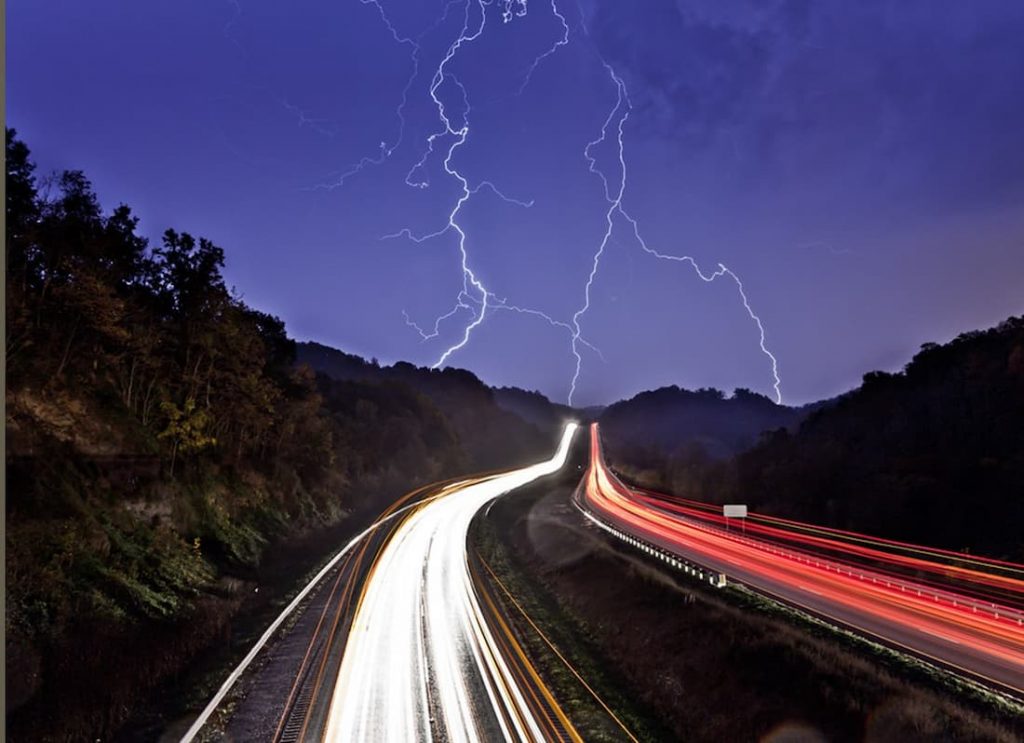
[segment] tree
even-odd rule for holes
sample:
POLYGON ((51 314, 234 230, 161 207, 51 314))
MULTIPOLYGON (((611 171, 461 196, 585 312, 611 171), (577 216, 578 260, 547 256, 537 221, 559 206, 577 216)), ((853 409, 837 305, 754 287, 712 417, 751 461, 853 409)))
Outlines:
POLYGON ((5 148, 6 166, 6 204, 6 227, 5 236, 7 245, 8 273, 25 271, 27 260, 25 253, 29 237, 39 218, 38 199, 34 173, 36 167, 30 159, 30 151, 24 143, 17 139, 15 130, 7 127, 5 148))
POLYGON ((176 455, 179 450, 185 453, 196 452, 216 444, 216 439, 206 433, 210 420, 207 410, 197 408, 195 399, 190 397, 186 400, 183 409, 169 401, 161 402, 161 409, 167 417, 168 422, 166 428, 157 436, 162 439, 170 439, 172 443, 172 453, 170 471, 170 476, 173 478, 176 455))
POLYGON ((22 352, 32 345, 31 314, 27 304, 27 291, 35 276, 32 263, 33 235, 39 220, 38 199, 34 175, 35 165, 31 162, 29 148, 16 138, 16 131, 7 127, 5 150, 6 163, 5 196, 6 221, 5 228, 7 287, 6 307, 7 315, 7 329, 6 350, 8 363, 15 362, 22 352))

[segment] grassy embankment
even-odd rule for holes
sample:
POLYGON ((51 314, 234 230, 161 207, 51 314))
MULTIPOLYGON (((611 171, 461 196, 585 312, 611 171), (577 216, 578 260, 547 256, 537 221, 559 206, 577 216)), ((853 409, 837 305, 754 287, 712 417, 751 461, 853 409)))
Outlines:
MULTIPOLYGON (((573 484, 547 482, 499 501, 474 536, 502 581, 507 583, 539 626, 641 739, 750 740, 800 732, 816 740, 1018 740, 1024 731, 1024 709, 931 666, 739 588, 721 590, 665 572, 587 526, 566 505, 573 484), (665 727, 646 722, 653 716, 665 727)), ((551 683, 570 709, 582 708, 580 686, 570 675, 549 668, 551 683)), ((544 658, 545 649, 535 642, 531 647, 544 658)), ((577 711, 584 727, 589 716, 577 711)))

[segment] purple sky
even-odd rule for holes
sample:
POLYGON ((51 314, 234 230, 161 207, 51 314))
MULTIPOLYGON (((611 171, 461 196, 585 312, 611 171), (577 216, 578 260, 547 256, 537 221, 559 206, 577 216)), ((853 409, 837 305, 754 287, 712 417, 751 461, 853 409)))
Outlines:
MULTIPOLYGON (((1019 0, 933 0, 778 2, 560 0, 555 7, 569 24, 568 43, 550 1, 532 0, 527 7, 500 1, 487 8, 484 31, 455 51, 435 92, 456 131, 468 123, 466 142, 454 150, 449 166, 473 187, 486 181, 528 207, 504 201, 484 186, 458 212, 471 268, 491 298, 545 313, 569 329, 538 317, 491 309, 448 363, 472 369, 488 383, 522 385, 565 401, 575 371, 571 327, 606 228, 609 203, 584 154, 616 104, 615 73, 628 90, 630 109, 622 128, 628 178, 622 205, 654 252, 692 256, 708 275, 722 262, 740 278, 778 367, 784 401, 798 404, 844 391, 869 370, 899 368, 925 341, 941 341, 1024 310, 1024 6, 1019 0)), ((423 341, 402 312, 426 329, 455 306, 463 280, 455 230, 425 242, 379 238, 406 228, 419 235, 441 230, 460 195, 460 182, 443 167, 455 135, 438 137, 423 169, 412 170, 442 124, 430 95, 431 79, 467 21, 473 33, 482 20, 477 2, 310 0, 282 2, 163 0, 142 3, 11 0, 7 5, 7 115, 43 169, 80 168, 91 177, 105 206, 129 202, 152 237, 170 226, 208 237, 226 249, 228 278, 250 304, 284 317, 292 334, 381 359, 431 364, 459 341, 480 310, 475 300, 439 325, 439 336, 423 341), (378 157, 382 141, 394 151, 330 188, 361 159, 378 157), (397 110, 408 82, 403 131, 397 110), (410 81, 416 44, 420 70, 410 81)), ((660 260, 641 250, 625 217, 616 211, 579 327, 604 358, 584 346, 574 403, 604 403, 659 385, 746 387, 774 396, 771 361, 760 349, 759 331, 728 274, 705 284, 689 264, 660 260)), ((615 197, 621 176, 615 140, 624 105, 612 117, 607 138, 589 150, 615 197)))

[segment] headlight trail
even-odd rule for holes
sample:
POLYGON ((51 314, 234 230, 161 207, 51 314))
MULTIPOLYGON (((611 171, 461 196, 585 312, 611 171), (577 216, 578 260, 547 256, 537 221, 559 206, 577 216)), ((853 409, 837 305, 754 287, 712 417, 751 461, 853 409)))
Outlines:
MULTIPOLYGON (((349 557, 354 549, 383 526, 388 524, 396 518, 419 504, 408 502, 421 495, 437 485, 428 485, 408 493, 383 512, 379 518, 354 537, 333 557, 318 572, 300 591, 267 628, 240 663, 233 670, 181 739, 181 743, 190 743, 199 733, 252 662, 263 649, 281 626, 295 611, 315 588, 341 561, 349 557)), ((430 496, 420 503, 447 494, 443 489, 439 495, 430 496)))
POLYGON ((545 697, 523 686, 523 678, 502 650, 504 640, 493 632, 473 585, 467 565, 466 539, 470 523, 477 511, 498 496, 562 468, 577 425, 567 425, 556 455, 546 462, 451 489, 443 496, 411 510, 375 560, 353 618, 325 726, 324 740, 340 742, 434 740, 465 741, 510 740, 544 740, 547 724, 529 698, 545 697))
POLYGON ((591 429, 591 465, 579 490, 578 503, 600 521, 666 552, 728 576, 754 590, 789 603, 1018 695, 1024 694, 1024 566, 784 520, 753 515, 742 534, 734 518, 731 526, 709 505, 626 487, 604 464, 596 423, 591 429))

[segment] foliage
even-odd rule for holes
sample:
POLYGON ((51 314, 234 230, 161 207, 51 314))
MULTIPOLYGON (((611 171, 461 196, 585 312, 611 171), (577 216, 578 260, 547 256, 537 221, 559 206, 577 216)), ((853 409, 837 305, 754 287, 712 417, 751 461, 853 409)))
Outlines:
POLYGON ((190 397, 186 401, 183 409, 179 409, 177 405, 169 401, 162 402, 160 408, 168 420, 167 427, 157 435, 159 439, 169 439, 173 441, 172 460, 171 468, 173 473, 174 457, 178 451, 187 452, 195 452, 216 444, 216 439, 207 433, 211 415, 205 410, 196 408, 195 399, 190 397))
POLYGON ((528 415, 523 409, 508 409, 504 395, 488 387, 471 372, 450 368, 439 370, 419 368, 404 362, 384 366, 311 342, 297 344, 298 359, 334 382, 359 382, 383 385, 384 389, 411 403, 412 398, 396 392, 401 388, 416 392, 429 408, 436 410, 449 426, 444 430, 436 426, 424 431, 431 449, 450 443, 453 435, 456 443, 476 469, 490 469, 543 458, 556 443, 565 416, 558 415, 558 408, 538 394, 531 402, 533 409, 528 415))
MULTIPOLYGON (((168 228, 155 246, 139 233, 137 219, 125 204, 105 213, 85 174, 74 170, 38 179, 27 146, 6 130, 8 438, 7 629, 26 657, 42 657, 42 691, 26 682, 24 710, 13 718, 22 730, 67 722, 77 734, 54 737, 105 737, 130 706, 126 703, 94 712, 110 728, 74 727, 82 722, 52 719, 55 707, 96 709, 81 680, 101 674, 112 695, 121 679, 103 666, 104 657, 130 652, 121 645, 136 627, 141 638, 166 629, 194 654, 226 619, 220 582, 231 575, 252 576, 271 541, 357 513, 376 513, 407 489, 484 463, 483 451, 507 463, 537 431, 499 414, 486 387, 467 373, 401 369, 391 375, 339 381, 296 363, 296 347, 280 319, 248 306, 224 283, 224 251, 208 240, 168 228), (59 671, 74 637, 101 629, 111 645, 90 649, 95 666, 80 665, 72 676, 59 671), (457 422, 442 409, 442 402, 460 415, 457 422), (423 371, 430 391, 417 392, 423 371), (211 624, 189 625, 203 615, 211 624)), ((187 657, 169 658, 156 652, 137 661, 153 672, 134 674, 152 684, 181 667, 187 657)), ((142 688, 116 691, 122 700, 135 699, 142 688)), ((378 363, 357 363, 380 373, 378 363)))
POLYGON ((741 456, 736 463, 737 492, 757 506, 811 520, 918 542, 1020 558, 1024 549, 1020 526, 1024 521, 1024 505, 1019 496, 1024 467, 1024 318, 1010 318, 991 330, 965 333, 946 345, 927 344, 899 374, 868 373, 861 387, 832 406, 808 418, 796 433, 771 433, 758 447, 741 456))
POLYGON ((611 453, 620 467, 654 487, 662 487, 690 497, 718 502, 745 502, 765 512, 908 541, 1017 559, 1024 558, 1024 541, 1019 527, 1024 521, 1024 501, 1019 497, 1024 469, 1024 317, 1012 317, 990 330, 969 332, 944 345, 926 344, 901 373, 874 372, 866 374, 860 387, 810 414, 796 429, 766 429, 757 445, 727 460, 714 457, 695 442, 670 451, 634 450, 621 446, 611 453))
POLYGON ((633 450, 631 460, 646 455, 661 459, 683 444, 699 444, 710 457, 718 459, 730 456, 755 444, 759 433, 767 429, 795 426, 807 414, 804 409, 777 405, 768 398, 745 389, 737 389, 728 399, 721 390, 705 388, 694 391, 670 386, 640 393, 630 399, 610 405, 600 415, 602 434, 609 447, 633 450))

